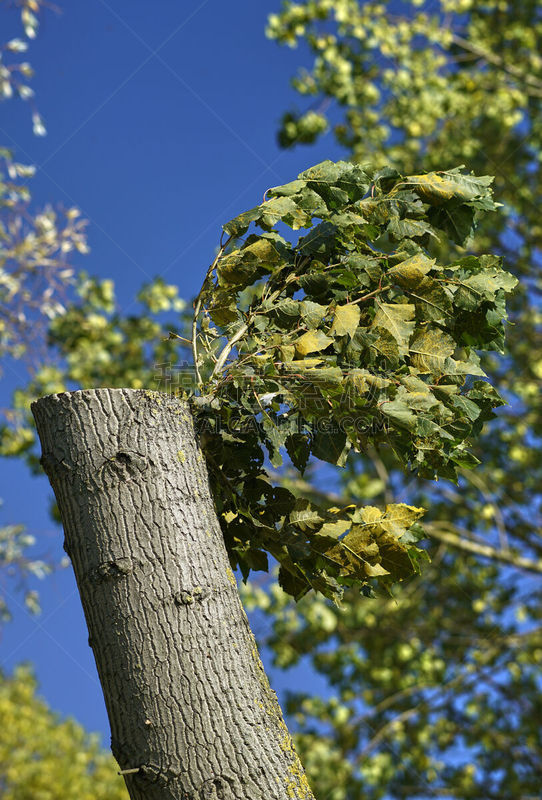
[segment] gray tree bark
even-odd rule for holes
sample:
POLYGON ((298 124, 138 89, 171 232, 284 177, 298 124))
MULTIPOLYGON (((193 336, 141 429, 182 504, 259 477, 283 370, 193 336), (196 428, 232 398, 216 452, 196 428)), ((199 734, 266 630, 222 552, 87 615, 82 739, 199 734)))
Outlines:
POLYGON ((65 548, 73 564, 112 730, 111 746, 133 800, 314 800, 273 692, 270 688, 238 594, 209 490, 206 468, 187 404, 167 395, 137 390, 96 389, 43 397, 32 406, 42 446, 42 462, 56 495, 65 533, 65 548))

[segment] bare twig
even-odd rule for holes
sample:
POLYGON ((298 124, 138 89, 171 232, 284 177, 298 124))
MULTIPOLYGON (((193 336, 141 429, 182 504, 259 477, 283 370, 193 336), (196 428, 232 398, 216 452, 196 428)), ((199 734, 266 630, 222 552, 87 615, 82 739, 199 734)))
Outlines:
POLYGON ((376 448, 372 446, 367 446, 367 454, 371 460, 378 476, 382 482, 385 502, 390 505, 393 501, 390 490, 389 481, 389 474, 376 448))
POLYGON ((242 337, 248 329, 248 323, 244 323, 226 344, 220 354, 215 364, 211 377, 212 379, 222 369, 231 351, 235 345, 242 337))
POLYGON ((467 539, 458 528, 450 525, 448 531, 445 523, 441 522, 436 524, 425 524, 424 529, 435 539, 467 552, 493 560, 499 561, 524 570, 538 574, 542 574, 542 560, 535 561, 522 556, 509 549, 498 549, 491 546, 467 539))
POLYGON ((199 371, 197 348, 197 328, 198 318, 201 308, 203 292, 206 287, 207 282, 211 276, 230 241, 233 236, 229 236, 225 243, 221 244, 218 253, 207 271, 201 288, 194 302, 194 314, 192 326, 192 349, 197 385, 201 387, 201 375, 199 371))
POLYGON ((505 521, 498 505, 492 498, 488 487, 483 478, 472 470, 460 470, 460 474, 479 490, 487 504, 491 505, 493 510, 495 521, 499 535, 499 540, 502 551, 509 551, 509 544, 505 521))

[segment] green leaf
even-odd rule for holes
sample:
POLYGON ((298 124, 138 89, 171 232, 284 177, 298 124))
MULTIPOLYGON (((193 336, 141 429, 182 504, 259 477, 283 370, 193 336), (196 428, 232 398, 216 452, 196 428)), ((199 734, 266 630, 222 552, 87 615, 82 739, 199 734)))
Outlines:
POLYGON ((273 267, 280 263, 282 259, 280 254, 271 241, 265 238, 259 238, 243 247, 221 257, 216 270, 220 286, 237 285, 247 286, 259 277, 271 271, 273 267))
POLYGON ((416 416, 404 401, 395 399, 397 400, 385 401, 381 404, 381 413, 390 418, 398 425, 409 430, 414 430, 416 426, 416 416))
POLYGON ((214 292, 212 300, 209 306, 209 313, 213 321, 216 325, 223 326, 238 319, 238 313, 235 298, 227 291, 218 290, 214 292))
POLYGON ((257 221, 262 227, 270 229, 280 220, 295 230, 300 228, 309 226, 311 222, 311 214, 299 207, 293 198, 289 197, 276 197, 267 201, 260 206, 261 212, 260 217, 257 221))
POLYGON ((408 345, 415 326, 414 320, 415 306, 411 304, 390 304, 376 302, 377 311, 372 324, 372 328, 384 328, 393 336, 397 343, 399 355, 404 355, 408 354, 408 345))
POLYGON ((274 467, 282 466, 282 458, 280 452, 280 448, 284 446, 286 439, 290 432, 287 426, 278 426, 269 414, 265 413, 262 416, 262 424, 265 434, 271 462, 274 467))
POLYGON ((416 287, 406 291, 410 299, 414 300, 419 316, 423 319, 437 321, 442 320, 451 315, 453 311, 452 301, 446 290, 440 283, 428 276, 421 279, 416 287))
POLYGON ((375 327, 371 332, 376 335, 370 345, 371 349, 375 351, 377 355, 382 356, 393 365, 399 364, 399 349, 397 341, 395 337, 387 328, 379 327, 375 327))
POLYGON ((368 190, 370 185, 370 178, 364 167, 344 161, 334 162, 327 160, 311 168, 300 174, 300 178, 307 181, 308 185, 321 195, 331 208, 338 204, 345 204, 348 200, 352 202, 362 198, 368 190))
POLYGON ((517 286, 517 279, 509 273, 502 270, 498 270, 482 269, 481 271, 461 281, 459 286, 455 292, 454 301, 457 305, 468 310, 474 310, 484 300, 494 301, 496 295, 499 290, 511 291, 517 286))
POLYGON ((392 218, 387 227, 388 233, 395 239, 399 241, 406 238, 411 239, 422 238, 427 235, 437 238, 430 224, 426 222, 417 220, 392 218))
POLYGON ((325 515, 323 515, 321 510, 316 507, 304 498, 298 498, 293 509, 289 515, 289 522, 301 530, 314 530, 320 528, 325 520, 325 515))
POLYGON ((300 254, 304 255, 317 256, 321 258, 327 258, 335 249, 337 242, 337 229, 335 225, 325 221, 311 228, 310 233, 300 238, 297 248, 300 254))
POLYGON ((266 193, 266 195, 279 197, 282 196, 288 196, 297 195, 300 191, 306 187, 306 181, 298 179, 280 186, 270 188, 266 193))
POLYGON ((350 529, 352 522, 348 519, 340 519, 338 520, 324 523, 320 529, 316 532, 316 536, 320 537, 324 537, 332 539, 337 539, 349 529, 350 529))
POLYGON ((289 373, 294 373, 299 372, 303 373, 308 370, 316 368, 324 362, 322 357, 316 357, 312 358, 304 358, 285 362, 285 367, 289 373))
MULTIPOLYGON (((298 320, 301 314, 301 305, 299 301, 290 298, 286 298, 278 301, 272 306, 272 311, 273 317, 277 319, 277 324, 281 327, 290 330, 295 327, 298 320)), ((262 317, 264 323, 269 321, 262 317)))
POLYGON ((405 532, 410 527, 426 513, 426 508, 411 506, 403 503, 387 504, 384 514, 379 521, 380 525, 387 531, 399 539, 405 532))
POLYGON ((327 462, 341 466, 345 465, 349 449, 346 439, 346 433, 336 427, 333 431, 323 431, 317 430, 313 435, 311 447, 313 455, 318 458, 327 462))
POLYGON ((436 260, 427 258, 423 253, 419 253, 403 261, 402 261, 388 270, 387 277, 393 281, 395 281, 404 288, 415 288, 423 278, 434 266, 436 260))
POLYGON ((235 237, 239 237, 244 235, 252 222, 258 220, 260 217, 260 205, 239 215, 224 225, 223 226, 223 230, 231 236, 235 237))
POLYGON ((475 402, 464 395, 457 395, 450 398, 450 405, 456 408, 464 414, 469 420, 473 421, 477 419, 481 412, 480 407, 475 402))
POLYGON ((301 434, 292 434, 285 440, 285 447, 290 458, 295 467, 303 474, 306 468, 310 455, 310 445, 308 436, 301 434))
POLYGON ((449 203, 432 209, 428 213, 428 217, 434 227, 443 231, 450 239, 458 244, 465 246, 471 238, 475 230, 476 210, 471 204, 457 205, 455 200, 449 203))
POLYGON ((309 329, 316 329, 326 315, 328 310, 328 306, 320 304, 307 300, 301 302, 300 307, 301 315, 303 320, 309 329))
POLYGON ((479 459, 467 450, 461 450, 459 449, 451 453, 451 460, 458 466, 464 469, 473 469, 481 463, 479 459))
POLYGON ((319 366, 315 367, 307 367, 304 371, 304 376, 312 381, 314 386, 317 387, 327 384, 331 384, 340 385, 343 381, 343 373, 340 367, 326 367, 319 366))
POLYGON ((252 548, 245 552, 245 557, 247 564, 252 570, 261 571, 268 571, 269 569, 268 558, 267 553, 261 550, 256 550, 252 548))
POLYGON ((281 565, 278 575, 278 581, 279 585, 286 594, 293 596, 296 600, 300 600, 311 588, 310 584, 299 570, 299 574, 293 575, 291 571, 282 566, 281 565))

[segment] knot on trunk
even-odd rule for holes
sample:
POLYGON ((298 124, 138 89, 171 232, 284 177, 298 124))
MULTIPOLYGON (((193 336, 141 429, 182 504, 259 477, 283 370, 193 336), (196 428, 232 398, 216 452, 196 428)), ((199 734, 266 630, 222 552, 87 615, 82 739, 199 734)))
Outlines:
POLYGON ((114 560, 104 562, 95 567, 92 571, 91 577, 98 581, 104 581, 112 579, 119 579, 129 574, 134 571, 134 564, 129 557, 120 557, 114 560))
POLYGON ((135 475, 144 471, 148 467, 148 462, 147 458, 136 452, 125 450, 118 450, 115 454, 107 459, 102 467, 108 469, 124 479, 135 475))
POLYGON ((173 598, 176 605, 192 605, 205 599, 210 593, 210 589, 199 586, 195 586, 193 589, 183 589, 173 595, 173 598))

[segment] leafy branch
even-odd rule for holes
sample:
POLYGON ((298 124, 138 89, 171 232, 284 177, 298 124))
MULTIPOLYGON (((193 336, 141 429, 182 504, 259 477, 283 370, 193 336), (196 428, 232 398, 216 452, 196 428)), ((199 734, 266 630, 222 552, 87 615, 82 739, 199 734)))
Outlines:
POLYGON ((302 475, 311 456, 343 467, 350 451, 376 452, 389 447, 402 467, 425 478, 457 480, 457 472, 478 464, 468 446, 503 401, 485 378, 477 351, 503 349, 504 296, 516 283, 496 255, 463 256, 448 264, 438 263, 441 241, 447 237, 463 247, 473 233, 479 213, 495 210, 489 178, 469 175, 459 169, 404 177, 394 170, 326 161, 301 173, 296 181, 267 190, 263 203, 223 225, 227 238, 210 267, 194 306, 192 344, 199 394, 192 399, 208 459, 216 502, 232 564, 248 575, 249 569, 267 569, 267 552, 279 560, 281 586, 297 598, 312 588, 337 599, 343 585, 355 585, 368 592, 376 579, 385 585, 415 573, 424 554, 417 544, 424 534, 418 522, 425 509, 389 502, 384 510, 369 506, 339 508, 320 505, 273 483, 265 467, 266 456, 278 468, 285 452, 302 475), (290 242, 278 230, 279 223, 301 233, 290 242))

